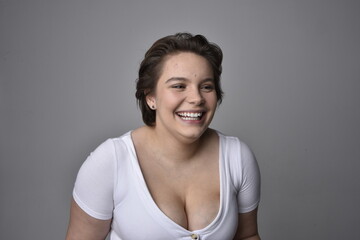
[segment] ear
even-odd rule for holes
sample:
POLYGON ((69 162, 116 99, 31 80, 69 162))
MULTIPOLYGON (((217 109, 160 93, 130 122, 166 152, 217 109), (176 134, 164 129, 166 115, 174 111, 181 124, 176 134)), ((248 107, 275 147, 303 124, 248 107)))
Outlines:
POLYGON ((147 104, 150 109, 155 110, 156 108, 156 101, 155 96, 151 93, 147 95, 146 96, 146 100, 147 104))

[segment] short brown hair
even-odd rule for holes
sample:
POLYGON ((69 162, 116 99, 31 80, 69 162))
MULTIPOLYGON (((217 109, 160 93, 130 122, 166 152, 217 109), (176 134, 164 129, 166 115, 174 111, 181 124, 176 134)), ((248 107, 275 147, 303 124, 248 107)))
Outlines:
POLYGON ((210 64, 212 68, 214 76, 214 81, 218 104, 221 104, 223 93, 220 84, 220 79, 222 71, 222 60, 223 56, 221 48, 214 43, 210 43, 203 35, 193 35, 189 33, 179 33, 167 36, 160 39, 155 42, 146 53, 144 58, 140 65, 137 82, 136 83, 136 91, 135 95, 141 111, 143 120, 146 125, 151 126, 155 125, 156 113, 147 105, 146 96, 154 91, 158 80, 161 74, 163 64, 166 56, 182 52, 191 52, 199 55, 205 58, 210 64))

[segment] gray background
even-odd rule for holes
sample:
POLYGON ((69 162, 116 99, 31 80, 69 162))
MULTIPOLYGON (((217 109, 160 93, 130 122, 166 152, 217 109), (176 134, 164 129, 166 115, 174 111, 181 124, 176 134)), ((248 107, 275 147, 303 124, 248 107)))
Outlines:
POLYGON ((262 173, 262 198, 259 215, 259 229, 264 240, 343 239, 360 239, 360 183, 359 179, 360 161, 360 46, 360 2, 347 0, 272 0, 222 1, 197 0, 115 1, 90 1, 0 0, 0 144, 0 239, 63 239, 67 228, 72 187, 78 170, 88 154, 105 139, 118 136, 143 124, 134 97, 135 81, 139 64, 146 49, 158 38, 181 31, 201 33, 220 45, 225 53, 222 83, 226 96, 211 126, 227 134, 237 136, 249 144, 256 154, 262 173))

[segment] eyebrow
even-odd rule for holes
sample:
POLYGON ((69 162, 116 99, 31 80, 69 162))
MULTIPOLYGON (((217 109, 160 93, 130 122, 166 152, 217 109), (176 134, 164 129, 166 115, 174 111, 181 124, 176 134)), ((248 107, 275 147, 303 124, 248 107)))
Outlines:
MULTIPOLYGON (((184 77, 170 77, 172 78, 167 79, 165 83, 166 84, 173 81, 188 81, 190 80, 184 77)), ((206 78, 200 82, 206 82, 210 81, 212 82, 215 80, 212 78, 206 78)))
POLYGON ((174 81, 186 81, 189 79, 182 77, 172 77, 168 79, 167 79, 165 83, 171 82, 174 81))

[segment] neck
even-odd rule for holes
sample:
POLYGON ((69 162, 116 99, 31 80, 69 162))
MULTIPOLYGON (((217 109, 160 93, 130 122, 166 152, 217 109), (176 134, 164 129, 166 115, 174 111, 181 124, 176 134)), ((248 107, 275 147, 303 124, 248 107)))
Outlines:
POLYGON ((196 139, 188 139, 181 136, 177 137, 170 134, 166 131, 161 131, 161 129, 156 129, 156 127, 151 127, 153 128, 149 128, 149 139, 154 147, 154 153, 161 159, 165 161, 170 161, 174 164, 179 163, 183 163, 191 161, 197 154, 200 151, 204 137, 206 137, 208 130, 206 130, 200 138, 196 139))

